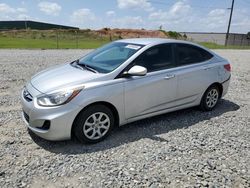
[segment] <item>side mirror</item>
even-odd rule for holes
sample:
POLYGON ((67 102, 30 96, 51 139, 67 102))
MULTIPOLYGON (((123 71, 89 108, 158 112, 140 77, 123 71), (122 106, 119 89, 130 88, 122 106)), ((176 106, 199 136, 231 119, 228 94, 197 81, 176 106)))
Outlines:
POLYGON ((127 73, 124 73, 131 76, 143 76, 147 74, 147 69, 145 67, 136 65, 132 67, 132 69, 131 67, 127 73))

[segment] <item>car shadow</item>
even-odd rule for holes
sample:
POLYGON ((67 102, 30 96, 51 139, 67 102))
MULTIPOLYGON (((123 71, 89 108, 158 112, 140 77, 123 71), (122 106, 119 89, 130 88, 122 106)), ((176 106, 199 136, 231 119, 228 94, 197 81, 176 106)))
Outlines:
POLYGON ((145 138, 151 139, 155 141, 162 142, 167 142, 169 141, 156 135, 162 134, 179 129, 187 128, 198 123, 202 121, 209 120, 212 118, 217 117, 227 112, 236 111, 241 107, 235 103, 228 100, 222 99, 214 110, 209 112, 202 112, 196 107, 169 113, 138 121, 120 127, 114 130, 111 135, 101 142, 94 144, 82 144, 73 139, 68 141, 60 141, 54 142, 45 140, 37 136, 30 131, 28 132, 35 143, 46 150, 54 153, 67 154, 76 154, 89 153, 106 150, 116 147, 145 138))

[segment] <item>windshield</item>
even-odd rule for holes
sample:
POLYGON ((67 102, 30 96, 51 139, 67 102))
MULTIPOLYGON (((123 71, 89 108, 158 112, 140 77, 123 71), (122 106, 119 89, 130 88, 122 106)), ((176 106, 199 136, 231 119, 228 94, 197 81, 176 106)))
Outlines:
POLYGON ((142 48, 142 45, 133 44, 129 43, 118 42, 115 42, 108 44, 96 50, 80 59, 79 58, 78 64, 81 65, 88 66, 100 73, 108 73, 114 70, 123 63, 140 49, 142 48))

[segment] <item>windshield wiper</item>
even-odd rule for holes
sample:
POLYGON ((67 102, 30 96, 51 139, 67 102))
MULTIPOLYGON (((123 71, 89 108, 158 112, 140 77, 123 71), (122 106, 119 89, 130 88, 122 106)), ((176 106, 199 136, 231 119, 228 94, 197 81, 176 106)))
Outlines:
POLYGON ((80 65, 79 60, 79 59, 75 61, 74 62, 75 66, 83 70, 84 67, 85 69, 95 73, 99 73, 97 70, 90 66, 86 64, 81 63, 80 65))
POLYGON ((98 71, 91 66, 84 64, 77 64, 79 65, 83 65, 86 69, 91 71, 95 73, 98 73, 98 71))

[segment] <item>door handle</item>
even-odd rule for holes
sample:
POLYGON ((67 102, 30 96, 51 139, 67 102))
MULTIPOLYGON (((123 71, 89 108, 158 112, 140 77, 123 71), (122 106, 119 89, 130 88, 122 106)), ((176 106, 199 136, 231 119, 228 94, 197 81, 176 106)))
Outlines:
POLYGON ((170 75, 165 75, 167 76, 163 78, 166 80, 168 80, 174 78, 176 76, 173 74, 168 74, 170 75))

